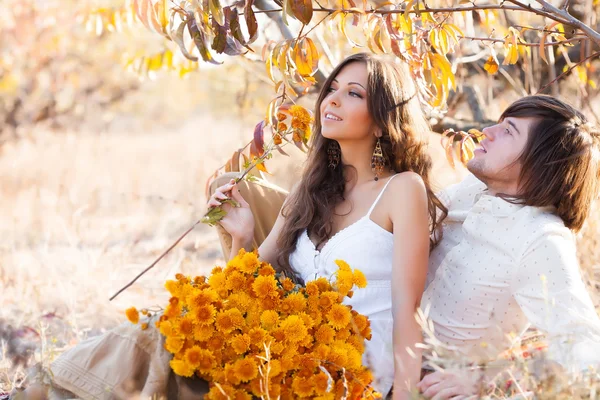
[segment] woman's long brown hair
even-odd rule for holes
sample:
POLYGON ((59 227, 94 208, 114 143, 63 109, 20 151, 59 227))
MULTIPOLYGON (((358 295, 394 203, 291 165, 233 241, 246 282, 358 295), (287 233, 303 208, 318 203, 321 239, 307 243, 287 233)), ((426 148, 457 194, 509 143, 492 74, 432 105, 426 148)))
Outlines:
POLYGON ((418 133, 428 132, 430 129, 420 105, 415 86, 406 67, 365 53, 359 53, 346 58, 334 70, 323 85, 315 106, 315 117, 312 141, 301 180, 286 202, 282 211, 285 221, 277 242, 278 246, 277 262, 280 270, 296 281, 300 280, 289 262, 289 256, 294 250, 300 234, 306 229, 319 246, 332 236, 333 222, 332 218, 338 205, 344 201, 345 183, 345 167, 341 161, 336 169, 329 168, 327 149, 332 141, 322 136, 321 132, 320 107, 326 96, 333 80, 346 65, 356 62, 366 63, 368 74, 367 97, 368 111, 382 133, 381 144, 384 156, 389 161, 390 169, 397 173, 411 171, 420 175, 425 184, 428 197, 428 209, 430 217, 431 247, 435 246, 441 237, 440 223, 447 214, 447 210, 431 190, 429 178, 432 162, 426 151, 426 144, 419 138, 418 133))

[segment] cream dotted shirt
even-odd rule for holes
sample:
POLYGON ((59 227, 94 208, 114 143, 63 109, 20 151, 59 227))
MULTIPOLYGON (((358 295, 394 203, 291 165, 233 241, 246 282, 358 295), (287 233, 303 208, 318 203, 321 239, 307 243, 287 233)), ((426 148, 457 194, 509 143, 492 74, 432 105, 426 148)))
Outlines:
POLYGON ((512 333, 519 335, 530 325, 548 334, 551 339, 550 356, 560 362, 583 366, 600 363, 600 321, 580 274, 573 234, 551 210, 513 204, 487 194, 485 185, 471 174, 462 182, 447 189, 439 196, 449 207, 449 214, 444 224, 444 238, 431 254, 426 288, 421 305, 433 323, 436 338, 449 345, 453 345, 466 355, 485 358, 496 355, 507 347, 512 333))

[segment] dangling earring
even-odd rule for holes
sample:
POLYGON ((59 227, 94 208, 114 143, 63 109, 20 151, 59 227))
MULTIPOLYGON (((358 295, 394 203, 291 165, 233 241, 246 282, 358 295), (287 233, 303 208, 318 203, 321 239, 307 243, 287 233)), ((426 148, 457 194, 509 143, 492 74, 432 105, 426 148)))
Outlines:
POLYGON ((372 170, 375 175, 375 181, 378 181, 380 176, 382 175, 385 164, 385 159, 383 155, 382 146, 381 148, 380 138, 377 138, 375 149, 374 149, 371 161, 371 166, 372 170))
POLYGON ((329 168, 334 169, 336 169, 339 163, 340 159, 341 151, 338 143, 334 141, 330 141, 328 145, 327 153, 328 153, 329 168))

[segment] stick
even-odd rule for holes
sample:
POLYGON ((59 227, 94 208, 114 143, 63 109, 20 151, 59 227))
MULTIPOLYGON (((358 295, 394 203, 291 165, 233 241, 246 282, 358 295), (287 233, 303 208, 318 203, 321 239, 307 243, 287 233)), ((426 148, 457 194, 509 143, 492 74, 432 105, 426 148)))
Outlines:
POLYGON ((110 302, 115 298, 121 293, 132 285, 143 275, 151 269, 167 254, 188 234, 202 221, 199 220, 195 223, 184 233, 164 252, 149 266, 135 277, 135 278, 122 288, 109 299, 110 302))

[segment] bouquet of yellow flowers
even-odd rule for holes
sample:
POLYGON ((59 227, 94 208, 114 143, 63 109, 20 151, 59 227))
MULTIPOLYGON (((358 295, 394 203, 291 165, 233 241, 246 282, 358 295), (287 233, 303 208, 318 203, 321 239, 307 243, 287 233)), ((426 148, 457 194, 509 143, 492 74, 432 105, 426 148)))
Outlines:
MULTIPOLYGON (((198 376, 211 384, 206 399, 299 398, 332 399, 356 399, 381 397, 369 386, 373 375, 361 364, 365 338, 369 340, 371 335, 369 319, 341 303, 344 297, 351 297, 353 286, 364 288, 367 283, 363 272, 351 269, 345 261, 337 260, 338 270, 333 284, 323 277, 301 286, 274 270, 270 264, 259 261, 257 253, 241 251, 225 268, 215 267, 208 279, 202 276, 191 279, 180 274, 164 284, 173 297, 155 325, 165 337, 165 349, 174 355, 169 365, 176 374, 187 377, 198 376)), ((135 307, 126 311, 131 322, 138 323, 139 315, 135 307)))

